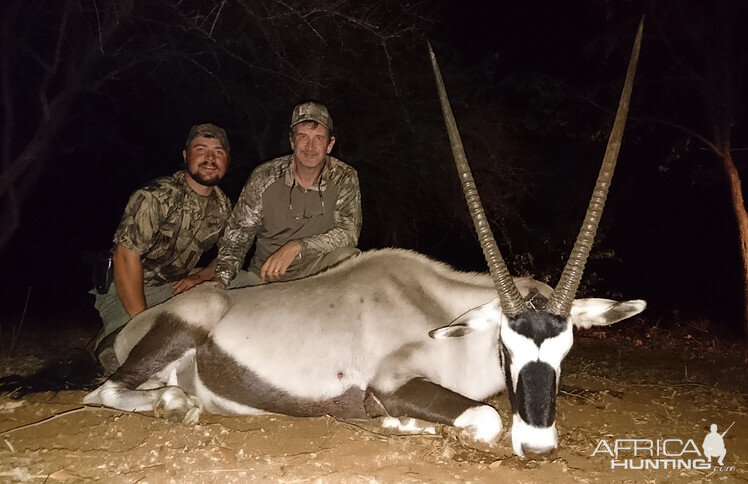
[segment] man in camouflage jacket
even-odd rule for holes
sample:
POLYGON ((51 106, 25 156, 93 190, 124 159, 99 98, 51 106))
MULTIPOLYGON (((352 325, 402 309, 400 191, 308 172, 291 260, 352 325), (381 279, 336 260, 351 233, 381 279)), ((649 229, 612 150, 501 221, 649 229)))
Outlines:
POLYGON ((360 252, 356 247, 362 222, 360 189, 356 171, 345 163, 329 155, 336 140, 332 134, 333 124, 326 106, 308 101, 295 107, 291 120, 290 142, 293 154, 274 159, 259 166, 253 171, 236 204, 220 243, 215 273, 216 280, 226 288, 237 275, 252 243, 256 237, 256 250, 250 262, 248 274, 241 270, 242 284, 254 285, 296 279, 314 274, 360 252))
POLYGON ((96 294, 95 306, 101 316, 104 326, 96 340, 96 354, 107 372, 111 373, 119 366, 111 346, 117 329, 123 326, 136 314, 200 283, 213 278, 215 260, 199 271, 194 270, 203 253, 216 243, 223 231, 231 211, 231 202, 217 185, 225 174, 229 161, 229 145, 224 129, 211 124, 192 126, 183 153, 185 168, 172 175, 156 179, 134 193, 129 200, 113 240, 114 282, 106 294, 96 294))

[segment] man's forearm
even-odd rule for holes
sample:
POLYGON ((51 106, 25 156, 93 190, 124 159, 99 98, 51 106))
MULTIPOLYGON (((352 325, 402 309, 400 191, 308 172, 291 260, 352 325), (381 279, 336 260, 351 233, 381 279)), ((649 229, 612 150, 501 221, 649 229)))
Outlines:
POLYGON ((219 254, 214 272, 214 279, 222 282, 227 286, 235 276, 239 269, 238 257, 223 255, 219 253, 219 254))
POLYGON ((236 275, 243 263, 254 236, 255 229, 238 226, 237 228, 229 227, 224 234, 218 245, 219 249, 214 268, 215 280, 221 281, 227 286, 236 275))
POLYGON ((298 240, 302 246, 304 257, 309 253, 326 253, 331 251, 340 247, 355 247, 357 244, 359 231, 354 227, 334 227, 328 231, 320 234, 303 238, 298 240))
POLYGON ((130 318, 146 309, 146 302, 144 293, 142 264, 140 259, 140 255, 131 250, 121 246, 117 246, 113 256, 114 268, 114 280, 119 298, 130 318))

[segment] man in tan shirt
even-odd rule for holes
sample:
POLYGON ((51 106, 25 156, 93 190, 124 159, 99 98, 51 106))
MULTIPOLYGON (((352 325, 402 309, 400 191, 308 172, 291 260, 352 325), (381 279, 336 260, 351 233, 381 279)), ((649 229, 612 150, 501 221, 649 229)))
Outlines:
MULTIPOLYGON (((262 164, 253 171, 236 204, 220 243, 215 273, 217 281, 227 287, 240 271, 249 248, 256 239, 255 253, 250 262, 248 278, 244 284, 252 285, 296 279, 314 274, 360 252, 356 247, 361 227, 361 195, 356 171, 352 167, 329 155, 335 142, 332 120, 325 106, 312 101, 297 105, 293 112, 290 127, 290 143, 293 153, 262 164)), ((242 271, 241 279, 247 275, 242 271)))

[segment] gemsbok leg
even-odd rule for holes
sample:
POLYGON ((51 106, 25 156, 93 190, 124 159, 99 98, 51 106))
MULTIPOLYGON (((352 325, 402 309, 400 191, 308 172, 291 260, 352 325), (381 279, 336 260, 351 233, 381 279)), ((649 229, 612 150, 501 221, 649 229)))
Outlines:
POLYGON ((489 405, 471 399, 443 387, 424 378, 413 378, 392 392, 381 392, 374 389, 369 390, 377 398, 389 417, 409 417, 452 426, 463 429, 475 440, 489 443, 495 441, 499 436, 502 430, 502 425, 500 417, 495 409, 489 405))

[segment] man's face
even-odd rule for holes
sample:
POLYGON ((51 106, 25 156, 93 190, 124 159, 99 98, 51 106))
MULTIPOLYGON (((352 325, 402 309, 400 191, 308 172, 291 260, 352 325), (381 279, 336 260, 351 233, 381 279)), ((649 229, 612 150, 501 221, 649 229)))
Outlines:
POLYGON ((208 187, 217 185, 225 174, 228 163, 228 154, 218 139, 199 136, 192 141, 188 149, 183 151, 183 155, 185 162, 186 174, 201 185, 208 187))
POLYGON ((302 122, 295 126, 290 139, 291 146, 294 152, 295 158, 299 164, 305 168, 316 168, 321 167, 326 157, 326 155, 330 153, 335 142, 335 138, 330 138, 328 130, 324 125, 317 123, 316 127, 312 127, 314 123, 310 122, 302 122))

